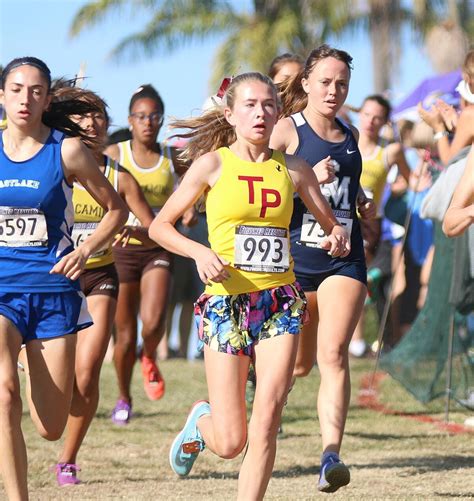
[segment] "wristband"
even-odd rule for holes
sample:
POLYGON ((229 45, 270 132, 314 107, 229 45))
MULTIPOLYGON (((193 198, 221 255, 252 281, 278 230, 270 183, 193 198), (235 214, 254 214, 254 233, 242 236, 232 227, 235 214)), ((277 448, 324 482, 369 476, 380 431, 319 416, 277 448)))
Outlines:
POLYGON ((433 137, 434 141, 437 141, 443 137, 445 137, 449 136, 449 132, 446 130, 442 131, 439 131, 435 133, 433 137))

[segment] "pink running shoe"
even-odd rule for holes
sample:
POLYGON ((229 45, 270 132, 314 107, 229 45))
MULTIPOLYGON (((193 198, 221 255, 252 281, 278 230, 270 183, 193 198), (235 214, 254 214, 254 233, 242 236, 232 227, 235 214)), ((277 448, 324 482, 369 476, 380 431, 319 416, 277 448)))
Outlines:
POLYGON ((128 424, 132 415, 132 405, 125 400, 119 399, 116 404, 112 412, 111 418, 113 423, 120 426, 123 426, 128 424))
POLYGON ((55 467, 56 476, 57 480, 59 486, 72 485, 76 485, 82 482, 77 478, 76 473, 81 470, 76 464, 62 463, 58 463, 55 467))
POLYGON ((141 360, 142 373, 145 393, 150 400, 157 400, 162 398, 165 392, 165 382, 158 368, 154 359, 142 355, 141 360))

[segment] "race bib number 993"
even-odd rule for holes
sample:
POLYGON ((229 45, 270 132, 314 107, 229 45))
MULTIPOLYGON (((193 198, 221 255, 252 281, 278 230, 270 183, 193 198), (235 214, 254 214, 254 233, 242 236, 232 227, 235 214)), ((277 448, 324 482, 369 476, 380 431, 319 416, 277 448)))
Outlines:
POLYGON ((48 244, 48 236, 46 220, 44 213, 37 209, 27 208, 15 208, 2 206, 0 209, 0 246, 7 247, 46 247, 48 244))
POLYGON ((282 273, 288 271, 289 267, 289 252, 288 233, 285 228, 250 226, 241 225, 236 227, 235 233, 234 252, 234 266, 245 271, 276 273, 282 273))

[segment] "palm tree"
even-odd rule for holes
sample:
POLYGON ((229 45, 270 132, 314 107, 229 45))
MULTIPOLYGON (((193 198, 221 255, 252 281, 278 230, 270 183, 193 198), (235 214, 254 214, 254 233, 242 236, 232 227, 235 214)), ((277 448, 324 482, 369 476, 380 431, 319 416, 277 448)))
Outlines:
MULTIPOLYGON (((216 50, 211 81, 213 86, 224 76, 250 69, 266 71, 270 60, 281 52, 290 51, 305 57, 311 49, 323 43, 329 34, 339 34, 344 31, 362 28, 368 32, 371 41, 375 92, 382 92, 390 88, 392 79, 396 75, 399 58, 401 27, 409 22, 413 31, 423 42, 446 17, 446 6, 452 19, 456 11, 455 27, 472 35, 474 28, 473 6, 471 0, 425 0, 413 0, 411 8, 404 7, 401 0, 254 0, 250 12, 235 8, 235 3, 228 0, 94 0, 81 8, 74 18, 71 29, 72 37, 96 24, 113 11, 136 10, 142 9, 150 13, 150 20, 142 30, 123 39, 112 52, 111 56, 116 59, 143 54, 147 56, 159 51, 170 52, 180 47, 219 35, 226 36, 223 42, 216 50)), ((434 60, 441 49, 439 45, 431 53, 434 60)), ((452 56, 449 61, 455 60, 455 51, 451 49, 452 56)))
POLYGON ((324 0, 253 0, 253 10, 246 12, 235 8, 235 2, 222 0, 95 0, 82 7, 75 16, 70 32, 74 36, 97 23, 110 13, 128 8, 150 11, 150 20, 142 30, 125 38, 113 50, 111 57, 116 59, 139 54, 150 55, 158 51, 172 51, 186 44, 198 42, 216 35, 225 35, 224 41, 216 50, 212 79, 213 85, 224 76, 249 69, 266 71, 271 59, 282 52, 289 51, 306 56, 311 49, 321 44, 329 33, 341 32, 349 17, 349 0, 331 2, 324 0))
POLYGON ((376 93, 382 93, 390 88, 392 80, 397 71, 400 55, 400 41, 402 24, 410 18, 410 11, 402 6, 400 0, 369 0, 367 1, 355 1, 350 17, 347 23, 347 28, 351 30, 362 29, 368 33, 371 44, 373 75, 373 85, 376 93))
POLYGON ((435 69, 440 73, 444 73, 455 70, 462 65, 465 55, 469 48, 469 40, 473 38, 474 34, 474 3, 469 0, 447 0, 447 7, 444 19, 439 19, 428 26, 425 34, 426 44, 426 51, 435 69))

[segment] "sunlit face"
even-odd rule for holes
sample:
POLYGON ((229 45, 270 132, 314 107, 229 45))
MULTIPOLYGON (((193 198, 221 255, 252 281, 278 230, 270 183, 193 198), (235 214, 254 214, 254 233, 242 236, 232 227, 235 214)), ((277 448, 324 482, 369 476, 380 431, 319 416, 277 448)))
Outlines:
POLYGON ((150 98, 143 98, 137 100, 133 105, 129 118, 129 123, 132 127, 132 132, 133 138, 143 143, 155 142, 161 126, 163 113, 156 102, 156 101, 150 98))
POLYGON ((360 119, 359 128, 362 133, 373 138, 377 138, 381 129, 387 120, 386 113, 386 109, 381 105, 375 101, 371 100, 367 100, 363 105, 360 111, 360 119))
POLYGON ((278 119, 278 109, 274 90, 266 83, 255 80, 241 83, 235 90, 235 97, 232 109, 226 107, 224 111, 226 118, 230 124, 234 126, 237 137, 254 144, 259 144, 268 143, 274 126, 278 119))
POLYGON ((304 90, 308 95, 308 107, 325 116, 334 117, 345 102, 349 90, 350 70, 344 62, 332 57, 327 57, 316 64, 307 78, 302 78, 302 85, 304 90))
POLYGON ((274 83, 277 84, 282 82, 290 77, 292 77, 298 74, 302 67, 299 63, 292 61, 283 64, 273 78, 274 83))
POLYGON ((21 127, 40 124, 43 112, 48 108, 50 101, 48 83, 45 77, 37 67, 27 65, 23 65, 14 69, 7 75, 3 91, 0 91, 0 97, 6 113, 9 122, 21 127))

